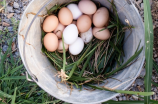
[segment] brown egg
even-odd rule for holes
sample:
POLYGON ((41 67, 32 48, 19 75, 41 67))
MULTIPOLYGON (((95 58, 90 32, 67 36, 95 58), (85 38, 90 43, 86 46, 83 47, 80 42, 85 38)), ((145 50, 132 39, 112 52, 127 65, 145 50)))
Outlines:
MULTIPOLYGON (((59 40, 58 45, 58 49, 56 50, 60 53, 63 53, 63 47, 62 40, 59 40)), ((65 51, 68 51, 69 45, 65 43, 64 42, 65 51)))
POLYGON ((83 12, 85 14, 90 14, 88 15, 93 14, 96 12, 97 8, 94 2, 87 0, 83 0, 79 2, 78 6, 82 13, 83 12))
POLYGON ((43 30, 46 32, 51 32, 57 27, 59 22, 57 17, 53 15, 48 16, 44 21, 43 24, 43 30))
POLYGON ((58 46, 58 37, 53 33, 47 33, 44 38, 44 45, 47 50, 51 52, 53 52, 57 50, 58 46))
POLYGON ((106 29, 102 31, 99 30, 101 30, 105 28, 105 27, 100 28, 96 27, 93 28, 93 33, 94 37, 95 37, 100 40, 106 40, 110 38, 110 31, 107 29, 106 29), (100 31, 100 32, 99 33, 99 31, 100 31))
POLYGON ((54 31, 54 32, 57 36, 59 40, 60 38, 61 40, 63 32, 65 28, 65 26, 60 23, 59 23, 57 27, 54 31))
POLYGON ((107 8, 103 7, 99 8, 95 14, 93 16, 93 24, 97 27, 103 27, 108 23, 109 17, 109 12, 107 8))
POLYGON ((81 32, 82 33, 87 31, 91 28, 92 22, 89 16, 85 15, 83 15, 80 17, 79 18, 77 21, 77 25, 79 32, 81 32))
POLYGON ((73 16, 71 12, 68 8, 64 7, 62 8, 61 8, 58 14, 58 16, 60 23, 64 25, 68 25, 72 23, 73 19, 73 16))

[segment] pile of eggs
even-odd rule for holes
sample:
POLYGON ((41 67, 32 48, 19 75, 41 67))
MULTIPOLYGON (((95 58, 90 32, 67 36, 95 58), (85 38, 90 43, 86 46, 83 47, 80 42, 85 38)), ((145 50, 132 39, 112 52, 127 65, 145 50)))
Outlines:
POLYGON ((97 7, 94 2, 93 2, 89 0, 81 0, 78 5, 76 4, 70 4, 66 7, 64 7, 59 10, 58 17, 54 15, 51 15, 46 18, 43 23, 43 30, 47 33, 44 38, 44 45, 46 49, 50 52, 53 52, 57 50, 57 51, 61 53, 63 52, 63 48, 62 37, 64 38, 64 44, 65 50, 70 52, 73 55, 77 55, 82 51, 84 47, 84 43, 86 44, 90 42, 93 38, 93 36, 98 39, 102 40, 106 40, 109 39, 110 35, 110 33, 108 29, 102 29, 104 28, 108 25, 109 19, 109 13, 107 8, 103 7, 102 7, 97 10, 97 7), (92 28, 92 23, 95 26, 93 27, 92 28), (78 35, 79 33, 79 37, 78 35))

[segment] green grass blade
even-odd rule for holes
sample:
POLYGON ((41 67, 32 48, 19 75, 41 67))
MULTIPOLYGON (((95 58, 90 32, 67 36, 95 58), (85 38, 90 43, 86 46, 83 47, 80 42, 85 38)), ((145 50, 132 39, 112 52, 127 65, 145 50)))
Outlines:
POLYGON ((151 83, 155 86, 158 87, 158 84, 152 81, 151 83))
POLYGON ((107 74, 106 78, 107 76, 107 78, 120 70, 124 68, 132 61, 140 54, 143 49, 143 47, 131 57, 121 66, 113 71, 107 74))
MULTIPOLYGON (((153 62, 152 57, 153 59, 153 25, 152 21, 151 10, 149 0, 143 0, 144 4, 144 13, 145 29, 145 52, 146 66, 145 65, 146 72, 145 79, 144 84, 145 82, 145 90, 146 92, 150 92, 151 90, 151 78, 152 74, 153 62)), ((145 96, 144 102, 145 104, 149 104, 150 102, 150 96, 146 97, 145 96)))
POLYGON ((6 77, 1 80, 15 80, 26 79, 26 76, 9 76, 11 77, 6 77))
POLYGON ((157 73, 158 73, 158 67, 157 63, 153 60, 153 66, 157 73))
POLYGON ((110 91, 118 93, 127 94, 136 95, 147 96, 154 95, 154 92, 138 92, 130 91, 116 90, 108 88, 106 88, 95 86, 89 84, 85 84, 88 86, 95 89, 102 90, 110 91))
POLYGON ((64 43, 64 37, 62 35, 62 39, 63 51, 63 71, 65 72, 66 59, 66 55, 64 43))
POLYGON ((15 68, 10 71, 10 74, 12 74, 17 71, 23 67, 23 65, 21 65, 15 68))
POLYGON ((12 98, 12 95, 10 95, 0 90, 0 96, 8 98, 12 98))
POLYGON ((16 95, 17 87, 16 87, 14 91, 14 95, 13 95, 11 104, 15 104, 16 95))
POLYGON ((102 104, 144 104, 144 101, 115 101, 111 100, 109 101, 108 101, 102 104))

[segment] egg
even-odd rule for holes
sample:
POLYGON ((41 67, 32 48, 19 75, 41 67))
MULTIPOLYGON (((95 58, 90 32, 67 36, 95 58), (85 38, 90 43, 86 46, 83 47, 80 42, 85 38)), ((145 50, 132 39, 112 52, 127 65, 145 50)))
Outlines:
POLYGON ((68 8, 64 7, 62 8, 61 8, 58 14, 58 16, 60 23, 64 25, 68 25, 72 23, 73 19, 73 16, 71 12, 68 8))
POLYGON ((43 23, 43 30, 46 32, 51 32, 57 27, 59 22, 57 17, 53 15, 51 15, 47 17, 46 18, 43 23))
POLYGON ((102 31, 99 30, 101 30, 105 28, 106 27, 101 28, 95 27, 93 29, 93 33, 94 37, 95 37, 100 40, 106 40, 110 38, 110 31, 107 29, 106 29, 102 31))
POLYGON ((60 40, 62 37, 63 32, 65 28, 65 26, 60 23, 59 23, 57 27, 54 31, 54 32, 57 36, 60 40))
POLYGON ((69 4, 67 7, 71 12, 73 16, 73 19, 76 20, 82 15, 82 13, 78 7, 78 5, 76 4, 69 4))
POLYGON ((107 8, 103 7, 102 7, 100 8, 99 8, 95 14, 93 16, 93 23, 95 26, 96 27, 101 27, 99 28, 103 27, 108 23, 109 19, 109 12, 107 8))
POLYGON ((80 1, 78 5, 78 6, 82 13, 90 15, 90 14, 94 14, 96 12, 97 8, 94 2, 87 0, 82 0, 84 1, 80 1))
MULTIPOLYGON (((58 47, 57 51, 60 53, 63 53, 63 44, 62 40, 59 40, 58 47)), ((65 51, 68 51, 69 45, 64 42, 65 51)))
POLYGON ((64 42, 67 44, 71 44, 75 42, 78 36, 78 30, 76 25, 72 24, 69 25, 64 29, 63 34, 64 42))
POLYGON ((53 33, 47 33, 44 37, 44 45, 46 49, 50 52, 53 52, 57 50, 58 46, 58 37, 53 33))
POLYGON ((79 32, 83 33, 84 32, 85 32, 89 30, 92 24, 92 21, 89 16, 85 15, 83 15, 80 17, 79 18, 77 21, 77 25, 79 32))
POLYGON ((82 51, 84 47, 84 43, 82 39, 79 37, 78 37, 76 41, 74 43, 69 45, 69 52, 73 55, 79 55, 77 54, 81 53, 81 51, 82 51))
POLYGON ((84 42, 84 43, 88 43, 93 39, 92 28, 90 28, 87 32, 81 33, 80 36, 84 42))

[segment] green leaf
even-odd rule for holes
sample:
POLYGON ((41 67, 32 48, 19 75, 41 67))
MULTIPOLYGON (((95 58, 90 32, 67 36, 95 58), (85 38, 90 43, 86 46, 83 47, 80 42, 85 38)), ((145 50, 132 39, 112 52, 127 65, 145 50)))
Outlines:
POLYGON ((63 51, 63 71, 65 72, 66 59, 66 55, 64 43, 64 38, 62 34, 62 39, 63 51))
POLYGON ((15 80, 26 79, 26 76, 9 76, 11 77, 6 77, 1 80, 15 80))
POLYGON ((110 91, 118 93, 127 94, 136 95, 147 96, 154 95, 154 92, 138 92, 130 91, 116 90, 108 88, 106 88, 95 86, 89 84, 85 84, 88 86, 95 89, 102 90, 110 91))
POLYGON ((151 83, 155 86, 158 87, 158 84, 152 81, 151 83))
POLYGON ((12 98, 12 95, 10 95, 0 90, 0 96, 8 98, 12 98))
MULTIPOLYGON (((144 80, 145 86, 145 90, 146 92, 150 92, 151 90, 151 78, 152 74, 153 62, 152 57, 153 59, 153 25, 152 21, 151 10, 149 0, 143 0, 144 4, 144 13, 145 29, 145 52, 146 66, 145 65, 146 70, 145 81, 144 80)), ((149 104, 150 102, 150 96, 146 97, 145 96, 144 102, 145 104, 149 104)))
POLYGON ((157 63, 153 60, 153 66, 157 73, 158 73, 158 67, 157 63))
POLYGON ((14 91, 14 95, 13 95, 11 104, 15 104, 16 95, 17 87, 16 87, 14 91))

